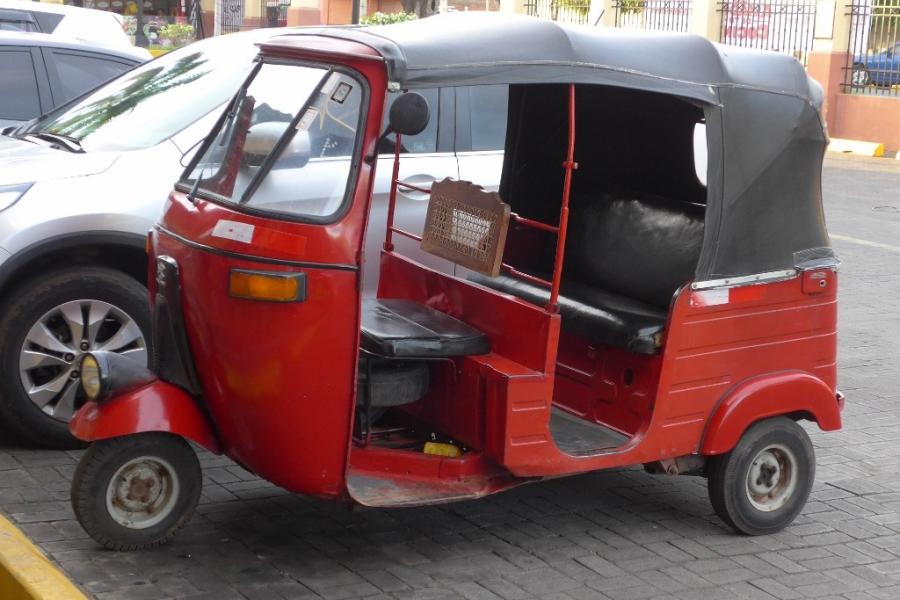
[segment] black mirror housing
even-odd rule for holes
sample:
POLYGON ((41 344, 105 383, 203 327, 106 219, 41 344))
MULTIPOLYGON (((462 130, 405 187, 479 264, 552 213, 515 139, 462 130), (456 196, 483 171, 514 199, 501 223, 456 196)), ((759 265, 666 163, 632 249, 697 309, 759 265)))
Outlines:
POLYGON ((430 109, 427 101, 421 94, 414 92, 406 92, 394 101, 389 112, 389 127, 390 131, 407 136, 411 136, 421 133, 429 123, 430 117, 430 109))

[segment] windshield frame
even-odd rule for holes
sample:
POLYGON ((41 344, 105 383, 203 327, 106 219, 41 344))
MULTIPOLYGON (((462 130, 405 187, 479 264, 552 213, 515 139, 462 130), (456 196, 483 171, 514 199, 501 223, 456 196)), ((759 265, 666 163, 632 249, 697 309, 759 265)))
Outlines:
POLYGON ((291 59, 280 57, 258 56, 252 69, 239 89, 232 98, 174 185, 175 190, 182 192, 193 198, 199 198, 238 212, 283 221, 321 225, 331 224, 341 220, 349 210, 363 159, 362 152, 370 108, 370 86, 366 77, 359 71, 344 64, 317 62, 306 59, 291 59), (360 114, 343 198, 338 209, 331 214, 323 216, 297 214, 257 208, 247 204, 263 180, 270 172, 282 150, 290 142, 288 135, 296 131, 296 125, 312 104, 315 98, 332 73, 340 73, 353 78, 361 85, 360 114), (323 76, 295 115, 273 149, 239 198, 230 198, 195 185, 198 180, 187 179, 217 137, 230 113, 245 94, 264 64, 317 68, 324 71, 323 76))

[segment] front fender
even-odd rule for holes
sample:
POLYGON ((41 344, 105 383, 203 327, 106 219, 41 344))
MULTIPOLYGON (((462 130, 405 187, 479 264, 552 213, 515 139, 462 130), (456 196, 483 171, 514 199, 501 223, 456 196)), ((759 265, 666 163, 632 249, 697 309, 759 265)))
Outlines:
POLYGON ((70 430, 76 438, 88 442, 137 433, 157 431, 173 433, 191 440, 217 454, 221 454, 221 447, 206 416, 197 404, 196 400, 180 388, 160 380, 156 380, 148 385, 99 403, 89 402, 78 411, 70 422, 70 430))
POLYGON ((730 390, 720 402, 707 423, 699 452, 704 455, 716 455, 726 453, 733 449, 745 430, 754 422, 771 417, 794 414, 809 414, 818 424, 821 429, 827 431, 841 429, 841 407, 835 392, 822 380, 808 373, 799 371, 787 371, 748 379, 730 390))

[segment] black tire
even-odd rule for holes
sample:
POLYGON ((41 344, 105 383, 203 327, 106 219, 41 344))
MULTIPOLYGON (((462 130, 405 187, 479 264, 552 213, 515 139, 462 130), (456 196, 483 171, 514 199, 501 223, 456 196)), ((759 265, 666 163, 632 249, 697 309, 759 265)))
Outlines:
POLYGON ((118 551, 130 551, 152 548, 168 542, 191 518, 198 504, 202 486, 201 468, 195 452, 182 437, 168 433, 152 432, 113 438, 96 442, 89 447, 79 463, 74 475, 71 488, 71 503, 77 520, 92 538, 106 548, 118 551), (133 520, 158 518, 138 511, 130 512, 121 506, 118 494, 107 500, 114 479, 128 490, 127 497, 131 498, 134 493, 152 493, 154 488, 147 492, 147 479, 139 476, 151 472, 158 466, 157 474, 173 472, 176 478, 169 477, 168 487, 160 484, 159 489, 169 494, 158 493, 155 497, 166 511, 164 518, 154 523, 147 521, 145 526, 128 527, 111 514, 111 505, 121 519, 133 514, 133 520), (148 459, 133 464, 122 474, 117 473, 130 462, 141 458, 148 459))
POLYGON ((738 532, 749 535, 766 535, 780 531, 792 522, 805 506, 815 478, 815 456, 813 447, 806 431, 790 418, 778 417, 756 423, 745 432, 734 449, 726 454, 709 458, 707 468, 709 497, 714 510, 723 521, 738 532))
MULTIPOLYGON (((403 361, 374 361, 371 366, 372 382, 372 398, 370 404, 371 408, 388 408, 412 403, 422 398, 427 392, 429 388, 429 368, 425 362, 403 361)), ((368 379, 368 372, 365 363, 361 363, 358 379, 358 398, 361 406, 364 402, 369 390, 368 379)))
MULTIPOLYGON (((23 378, 33 375, 20 375, 20 358, 23 354, 28 333, 39 321, 56 308, 76 300, 88 300, 108 303, 132 320, 140 330, 149 358, 151 350, 148 292, 143 285, 129 276, 109 268, 85 266, 52 271, 45 276, 32 278, 13 290, 0 307, 0 370, 5 376, 0 380, 0 421, 17 437, 36 445, 64 449, 84 446, 68 432, 68 409, 57 418, 46 412, 30 399, 23 378)), ((52 366, 34 376, 53 379, 67 367, 52 366)), ((73 406, 76 410, 85 401, 78 390, 73 406)), ((76 355, 70 365, 78 365, 76 355)), ((73 380, 69 385, 77 386, 78 382, 73 380)))

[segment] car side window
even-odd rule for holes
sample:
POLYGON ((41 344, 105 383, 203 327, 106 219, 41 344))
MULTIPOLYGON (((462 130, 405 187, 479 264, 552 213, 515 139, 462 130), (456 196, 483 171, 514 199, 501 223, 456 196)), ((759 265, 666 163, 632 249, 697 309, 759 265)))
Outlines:
POLYGON ((16 10, 4 9, 0 9, 0 31, 40 32, 40 30, 29 12, 16 10))
POLYGON ((15 120, 28 120, 41 114, 37 78, 31 52, 27 50, 5 50, 0 52, 0 73, 4 73, 3 91, 0 95, 0 118, 15 120))
POLYGON ((134 65, 98 55, 91 56, 84 54, 77 54, 54 50, 52 52, 54 60, 63 98, 57 99, 57 103, 63 102, 79 96, 88 91, 132 68, 134 65))
POLYGON ((505 147, 508 107, 508 86, 504 85, 486 85, 468 87, 470 114, 471 140, 471 151, 502 151, 505 147))
POLYGON ((35 24, 32 21, 0 19, 0 31, 38 32, 39 31, 35 24))
MULTIPOLYGON (((427 89, 425 90, 415 90, 426 98, 431 111, 431 117, 425 130, 414 136, 401 136, 401 153, 414 153, 418 154, 433 153, 437 152, 439 116, 439 89, 427 89)), ((394 135, 389 135, 386 139, 382 140, 378 148, 379 154, 392 154, 394 150, 395 139, 394 135)), ((387 125, 390 107, 396 99, 402 92, 387 93, 382 128, 382 132, 387 125)))

